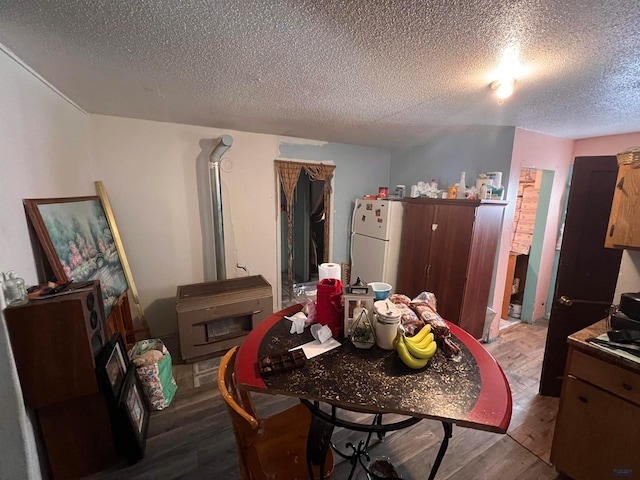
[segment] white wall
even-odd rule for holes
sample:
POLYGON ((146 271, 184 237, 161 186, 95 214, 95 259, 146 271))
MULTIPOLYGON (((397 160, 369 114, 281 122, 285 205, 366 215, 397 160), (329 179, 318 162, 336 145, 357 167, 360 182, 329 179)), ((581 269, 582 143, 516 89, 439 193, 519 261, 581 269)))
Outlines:
MULTIPOLYGON (((108 194, 146 317, 154 337, 176 332, 175 298, 177 285, 201 282, 207 279, 206 271, 214 261, 206 254, 211 248, 210 220, 207 161, 216 139, 225 133, 233 136, 233 145, 223 156, 222 173, 227 277, 262 274, 273 287, 275 309, 280 269, 277 246, 279 202, 276 198, 276 180, 273 160, 284 156, 298 160, 326 161, 336 165, 334 185, 334 205, 341 208, 333 214, 334 250, 343 255, 346 250, 351 200, 356 192, 376 191, 382 178, 388 181, 389 153, 383 150, 242 132, 97 115, 91 115, 91 146, 97 179, 102 181, 108 194), (365 156, 372 160, 370 173, 355 169, 365 156)), ((339 262, 347 258, 333 258, 339 262)))
MULTIPOLYGON (((633 133, 589 138, 587 139, 575 140, 573 156, 583 156, 615 155, 624 151, 630 147, 640 145, 640 132, 633 133)), ((621 293, 630 292, 636 292, 640 291, 640 251, 625 250, 623 253, 618 280, 614 297, 613 303, 618 305, 621 293)))
MULTIPOLYGON (((0 45, 0 207, 0 271, 15 270, 30 286, 38 282, 22 199, 85 195, 94 193, 88 143, 88 115, 55 92, 25 67, 0 45)), ((0 429, 0 479, 41 478, 30 414, 25 410, 5 324, 4 317, 0 315, 0 429)))
POLYGON ((506 277, 507 266, 513 231, 515 210, 520 168, 525 167, 555 171, 552 189, 550 205, 546 226, 536 296, 536 304, 534 308, 534 320, 543 316, 550 282, 563 193, 572 159, 573 140, 564 139, 516 128, 515 134, 507 195, 508 206, 506 207, 500 244, 493 302, 493 307, 498 313, 491 327, 490 335, 491 339, 498 334, 506 277))
POLYGON ((201 209, 201 200, 209 201, 207 161, 216 139, 225 133, 233 136, 233 144, 223 157, 221 166, 227 258, 227 277, 241 276, 245 271, 236 271, 236 262, 247 267, 249 275, 262 274, 271 285, 276 285, 277 279, 275 218, 276 214, 274 169, 273 162, 278 153, 278 142, 274 136, 97 115, 91 117, 91 143, 97 178, 102 181, 108 194, 115 218, 138 290, 142 306, 154 336, 176 333, 175 297, 177 286, 205 281, 203 245, 203 223, 210 214, 205 203, 201 209))

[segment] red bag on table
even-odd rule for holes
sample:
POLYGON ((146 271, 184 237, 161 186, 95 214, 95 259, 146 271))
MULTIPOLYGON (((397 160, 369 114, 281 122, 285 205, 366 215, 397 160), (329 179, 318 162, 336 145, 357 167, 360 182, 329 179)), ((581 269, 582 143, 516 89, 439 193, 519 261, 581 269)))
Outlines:
POLYGON ((342 282, 337 279, 327 278, 321 280, 318 284, 317 289, 316 304, 316 311, 315 322, 322 325, 326 325, 331 329, 333 338, 337 338, 340 335, 342 328, 343 307, 342 298, 342 293, 343 287, 342 282))

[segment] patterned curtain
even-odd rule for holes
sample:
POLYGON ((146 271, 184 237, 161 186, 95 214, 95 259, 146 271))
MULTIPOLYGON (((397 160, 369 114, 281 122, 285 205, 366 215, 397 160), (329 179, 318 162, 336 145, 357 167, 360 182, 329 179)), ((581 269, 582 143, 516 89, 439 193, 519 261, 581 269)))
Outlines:
POLYGON ((335 170, 335 166, 331 165, 317 164, 305 164, 304 167, 306 173, 314 180, 319 180, 324 181, 324 218, 325 222, 324 227, 324 246, 325 244, 323 259, 324 262, 328 262, 330 231, 330 210, 331 180, 333 176, 333 171, 335 170))
POLYGON ((323 212, 325 221, 324 228, 324 242, 325 246, 323 259, 324 263, 328 261, 328 248, 330 236, 330 226, 329 222, 330 210, 331 181, 335 167, 331 165, 302 163, 274 160, 275 169, 283 189, 287 204, 287 240, 289 257, 288 262, 288 292, 290 301, 293 297, 293 198, 298 179, 303 167, 311 179, 324 181, 324 210, 323 212))
POLYGON ((280 180, 285 196, 287 205, 287 239, 289 259, 288 260, 288 291, 289 301, 293 296, 293 230, 293 197, 295 189, 301 169, 301 165, 293 162, 285 162, 276 160, 275 163, 276 174, 280 180))

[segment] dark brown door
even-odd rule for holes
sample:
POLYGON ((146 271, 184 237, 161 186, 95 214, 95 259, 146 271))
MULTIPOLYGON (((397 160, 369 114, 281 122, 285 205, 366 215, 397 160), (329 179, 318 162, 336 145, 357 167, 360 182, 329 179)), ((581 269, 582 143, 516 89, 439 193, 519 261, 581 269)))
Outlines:
POLYGON ((427 273, 426 291, 434 293, 437 299, 438 313, 444 318, 460 326, 460 317, 465 289, 470 250, 476 210, 473 206, 465 205, 437 205, 433 221, 428 227, 432 230, 431 243, 427 273))
POLYGON ((575 157, 570 188, 556 283, 542 368, 540 391, 542 395, 559 396, 567 357, 567 337, 572 334, 604 318, 613 299, 621 260, 622 250, 606 249, 604 244, 618 169, 615 155, 598 157, 575 157), (572 302, 559 301, 562 296, 572 302))
POLYGON ((436 206, 423 204, 406 203, 403 224, 403 235, 399 274, 396 292, 403 293, 412 298, 425 290, 427 278, 432 231, 431 227, 436 206))

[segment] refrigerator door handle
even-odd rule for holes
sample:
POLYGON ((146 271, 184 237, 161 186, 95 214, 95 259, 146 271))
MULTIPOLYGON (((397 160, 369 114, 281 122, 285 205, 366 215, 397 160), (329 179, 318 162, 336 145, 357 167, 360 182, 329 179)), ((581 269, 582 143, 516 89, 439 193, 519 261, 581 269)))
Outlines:
POLYGON ((431 264, 427 264, 425 267, 425 288, 427 285, 427 283, 429 279, 429 275, 431 266, 431 264))
POLYGON ((353 244, 354 234, 353 232, 350 236, 349 254, 350 258, 349 259, 352 267, 353 265, 353 244))
POLYGON ((356 214, 359 208, 360 203, 360 199, 356 199, 355 202, 354 208, 352 214, 351 223, 351 227, 352 237, 354 233, 356 226, 356 214))

